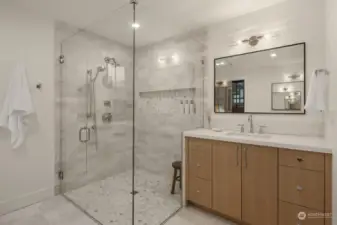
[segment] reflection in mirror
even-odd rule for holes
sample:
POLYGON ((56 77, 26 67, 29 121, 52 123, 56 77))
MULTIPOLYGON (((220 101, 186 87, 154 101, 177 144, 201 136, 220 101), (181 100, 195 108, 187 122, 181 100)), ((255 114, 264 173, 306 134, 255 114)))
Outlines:
POLYGON ((234 81, 221 81, 217 83, 215 88, 216 92, 216 100, 215 98, 216 104, 216 111, 219 112, 223 112, 244 113, 245 111, 244 96, 245 88, 245 84, 244 80, 236 80, 234 81))
POLYGON ((304 82, 290 82, 286 83, 278 83, 272 84, 272 110, 279 111, 302 111, 303 109, 304 102, 301 101, 305 99, 301 97, 304 89, 304 82))
POLYGON ((244 54, 215 59, 214 65, 215 67, 214 108, 216 113, 260 113, 281 114, 291 113, 304 114, 305 92, 305 43, 304 43, 244 54))

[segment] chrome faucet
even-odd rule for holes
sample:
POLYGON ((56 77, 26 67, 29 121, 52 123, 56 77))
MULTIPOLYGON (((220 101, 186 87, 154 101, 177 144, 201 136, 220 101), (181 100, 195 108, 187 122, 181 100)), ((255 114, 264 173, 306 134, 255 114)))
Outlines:
POLYGON ((248 117, 249 127, 249 133, 254 133, 253 119, 253 115, 249 115, 248 117))

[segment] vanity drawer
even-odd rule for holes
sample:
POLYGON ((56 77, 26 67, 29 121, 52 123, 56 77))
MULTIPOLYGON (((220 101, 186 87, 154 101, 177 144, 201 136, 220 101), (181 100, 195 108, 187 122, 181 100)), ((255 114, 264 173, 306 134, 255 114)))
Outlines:
POLYGON ((284 149, 280 149, 279 152, 279 164, 285 166, 293 167, 303 169, 318 171, 324 171, 324 154, 307 152, 303 151, 290 150, 284 149))
POLYGON ((296 205, 280 201, 279 204, 279 224, 277 225, 324 225, 324 219, 322 218, 315 218, 314 219, 313 214, 320 213, 322 213, 316 210, 310 209, 296 205), (304 212, 306 216, 307 217, 303 220, 299 220, 298 216, 300 212, 304 212))
POLYGON ((190 176, 207 180, 211 180, 212 174, 211 168, 212 162, 211 164, 212 158, 212 142, 208 141, 209 140, 190 139, 189 144, 189 158, 188 156, 189 172, 190 176))
POLYGON ((319 210, 324 211, 324 173, 320 172, 306 170, 302 170, 295 168, 280 166, 279 169, 279 198, 284 201, 292 203, 306 207, 319 210))
POLYGON ((211 208, 212 206, 212 196, 211 183, 212 182, 201 179, 193 177, 189 178, 189 192, 188 194, 189 200, 199 205, 207 208, 211 208))

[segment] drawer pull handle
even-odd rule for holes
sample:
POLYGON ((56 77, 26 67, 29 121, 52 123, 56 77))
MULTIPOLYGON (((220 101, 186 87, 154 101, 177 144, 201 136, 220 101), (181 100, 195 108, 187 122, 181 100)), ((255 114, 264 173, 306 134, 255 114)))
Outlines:
POLYGON ((198 191, 197 189, 197 193, 200 193, 199 189, 198 191))
POLYGON ((199 164, 197 164, 197 167, 201 167, 201 165, 199 164))
POLYGON ((299 186, 297 186, 297 190, 299 191, 303 191, 303 187, 299 186))
POLYGON ((237 150, 236 155, 237 153, 237 166, 239 166, 239 145, 237 145, 237 149, 235 150, 237 150))
POLYGON ((297 161, 299 162, 303 162, 305 160, 303 158, 299 157, 297 157, 297 161))

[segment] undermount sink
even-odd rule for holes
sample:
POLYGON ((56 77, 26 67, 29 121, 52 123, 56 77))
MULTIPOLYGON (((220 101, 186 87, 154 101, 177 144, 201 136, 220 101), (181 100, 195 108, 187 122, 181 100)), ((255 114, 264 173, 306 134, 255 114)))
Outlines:
POLYGON ((233 136, 244 136, 249 137, 264 138, 270 138, 271 136, 267 134, 251 133, 243 133, 237 132, 233 131, 235 132, 230 132, 226 133, 226 135, 233 136))

